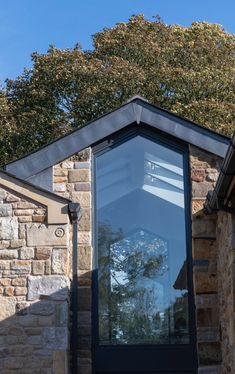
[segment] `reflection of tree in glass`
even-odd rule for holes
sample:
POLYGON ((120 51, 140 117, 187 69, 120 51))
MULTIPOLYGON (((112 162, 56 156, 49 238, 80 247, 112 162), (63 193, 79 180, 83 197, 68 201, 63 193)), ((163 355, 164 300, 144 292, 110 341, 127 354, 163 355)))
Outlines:
POLYGON ((99 249, 99 294, 100 336, 103 343, 121 344, 151 342, 158 340, 163 332, 168 334, 168 318, 164 318, 164 312, 160 313, 159 298, 163 298, 163 292, 157 279, 165 274, 168 270, 168 259, 167 242, 153 234, 141 229, 136 230, 128 235, 124 236, 121 230, 113 234, 110 226, 106 224, 99 224, 99 237, 98 241, 99 249))

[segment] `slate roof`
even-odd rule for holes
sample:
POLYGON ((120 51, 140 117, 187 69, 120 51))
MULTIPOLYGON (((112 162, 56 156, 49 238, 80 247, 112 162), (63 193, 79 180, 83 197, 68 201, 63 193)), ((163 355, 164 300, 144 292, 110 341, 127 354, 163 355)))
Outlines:
MULTIPOLYGON (((135 96, 122 106, 96 119, 60 138, 21 158, 6 165, 6 170, 11 173, 23 179, 28 180, 33 176, 38 175, 44 171, 48 170, 54 165, 60 162, 78 152, 100 141, 118 131, 134 124, 141 126, 146 125, 156 130, 169 135, 224 158, 229 144, 229 139, 225 136, 218 134, 204 127, 168 111, 151 104, 139 96, 135 96)), ((45 178, 44 173, 41 177, 45 178)))

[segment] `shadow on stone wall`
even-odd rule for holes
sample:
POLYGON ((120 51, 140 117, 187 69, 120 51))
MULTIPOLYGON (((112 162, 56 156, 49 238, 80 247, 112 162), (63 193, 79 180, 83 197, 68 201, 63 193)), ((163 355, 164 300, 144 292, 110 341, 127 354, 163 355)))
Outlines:
MULTIPOLYGON (((0 373, 5 374, 53 374, 51 373, 62 374, 67 373, 68 361, 69 339, 69 333, 68 329, 69 323, 69 291, 68 287, 62 288, 53 293, 42 294, 42 281, 41 277, 29 277, 29 284, 28 301, 20 301, 13 297, 1 296, 0 301, 0 373), (34 282, 33 289, 30 294, 30 282, 34 282), (32 299, 39 298, 35 300, 32 299)), ((43 285, 50 287, 50 282, 43 285)), ((55 276, 52 276, 54 282, 56 282, 55 276)))

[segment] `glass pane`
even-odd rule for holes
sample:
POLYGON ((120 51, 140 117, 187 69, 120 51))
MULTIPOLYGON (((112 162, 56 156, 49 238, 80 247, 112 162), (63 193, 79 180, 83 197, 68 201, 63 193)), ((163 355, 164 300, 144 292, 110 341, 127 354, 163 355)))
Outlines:
POLYGON ((139 135, 96 157, 96 213, 98 256, 99 340, 101 345, 150 344, 184 344, 189 342, 188 323, 188 302, 186 258, 185 218, 184 207, 183 158, 182 154, 139 135))

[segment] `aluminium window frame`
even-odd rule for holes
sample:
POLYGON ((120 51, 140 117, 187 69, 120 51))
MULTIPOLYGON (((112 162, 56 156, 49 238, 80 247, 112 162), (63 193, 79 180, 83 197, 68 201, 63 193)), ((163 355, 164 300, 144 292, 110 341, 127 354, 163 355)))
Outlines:
MULTIPOLYGON (((184 209, 185 217, 186 258, 187 266, 188 305, 189 331, 189 344, 158 344, 118 345, 119 351, 127 351, 137 347, 144 350, 155 350, 164 351, 173 347, 177 350, 182 351, 186 346, 195 348, 194 366, 192 370, 197 370, 196 329, 196 311, 194 297, 193 274, 192 241, 191 206, 191 188, 189 150, 189 144, 161 131, 151 128, 143 123, 139 124, 134 123, 127 128, 121 130, 109 136, 96 144, 92 148, 92 198, 92 247, 93 249, 92 264, 92 345, 93 357, 96 357, 94 353, 97 347, 107 351, 107 355, 110 350, 116 347, 111 345, 99 345, 98 310, 98 253, 97 236, 96 213, 96 170, 95 163, 98 156, 103 154, 131 139, 138 135, 154 142, 174 151, 182 154, 183 159, 184 199, 185 205, 184 209)), ((94 373, 96 373, 96 363, 92 360, 94 373)))

